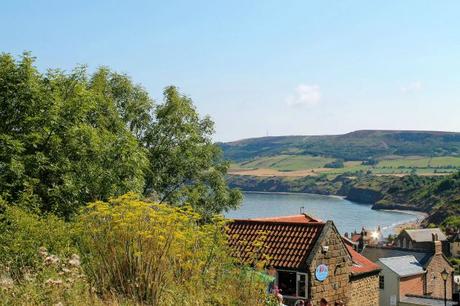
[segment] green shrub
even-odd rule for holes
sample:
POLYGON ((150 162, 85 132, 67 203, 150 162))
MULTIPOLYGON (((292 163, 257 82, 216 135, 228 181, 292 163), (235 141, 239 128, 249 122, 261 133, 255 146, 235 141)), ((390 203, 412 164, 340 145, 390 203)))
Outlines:
POLYGON ((4 271, 0 271, 0 305, 103 305, 102 300, 93 293, 80 267, 78 255, 73 255, 69 258, 59 257, 49 253, 43 247, 36 251, 41 260, 36 264, 36 271, 28 273, 26 277, 18 281, 15 281, 7 276, 4 271))
POLYGON ((441 224, 445 227, 447 227, 460 228, 460 216, 450 216, 441 224))
POLYGON ((336 160, 325 164, 324 167, 325 168, 343 168, 344 166, 344 161, 342 160, 336 160))
POLYGON ((26 211, 18 207, 7 205, 3 202, 0 206, 0 265, 8 267, 10 275, 16 280, 22 278, 25 272, 33 271, 41 261, 38 251, 40 247, 44 247, 54 254, 60 255, 68 255, 75 251, 71 237, 72 228, 70 223, 66 223, 52 214, 41 216, 26 211))

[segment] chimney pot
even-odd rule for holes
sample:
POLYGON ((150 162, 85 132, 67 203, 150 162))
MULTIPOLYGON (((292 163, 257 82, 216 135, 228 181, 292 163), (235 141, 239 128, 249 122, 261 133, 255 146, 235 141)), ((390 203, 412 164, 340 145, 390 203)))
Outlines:
POLYGON ((439 255, 442 254, 442 245, 441 241, 436 240, 435 242, 434 240, 434 249, 435 255, 439 255))

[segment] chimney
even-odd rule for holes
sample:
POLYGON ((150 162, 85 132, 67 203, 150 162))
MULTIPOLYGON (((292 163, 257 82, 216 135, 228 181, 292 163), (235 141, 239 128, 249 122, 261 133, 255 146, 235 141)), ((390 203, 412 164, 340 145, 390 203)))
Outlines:
POLYGON ((348 232, 345 232, 344 236, 347 238, 349 238, 349 236, 348 232))
POLYGON ((435 255, 439 255, 442 254, 442 245, 441 241, 436 240, 435 242, 434 240, 434 249, 435 255))
POLYGON ((364 248, 365 244, 364 241, 364 237, 365 236, 361 235, 358 241, 358 252, 361 252, 364 248))

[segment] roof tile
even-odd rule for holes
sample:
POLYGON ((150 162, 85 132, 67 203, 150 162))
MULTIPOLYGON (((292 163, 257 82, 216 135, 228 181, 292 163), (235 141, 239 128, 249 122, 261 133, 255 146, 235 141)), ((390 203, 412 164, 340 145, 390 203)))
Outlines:
POLYGON ((352 258, 353 265, 352 266, 351 270, 354 275, 364 273, 380 270, 380 266, 374 263, 357 252, 353 249, 353 247, 346 243, 345 242, 346 247, 352 258))
POLYGON ((324 222, 314 221, 309 221, 305 222, 305 217, 292 219, 303 221, 279 221, 280 218, 268 219, 235 220, 228 224, 227 228, 227 232, 229 236, 229 245, 231 249, 231 255, 245 263, 250 264, 255 260, 254 253, 259 252, 270 257, 268 264, 279 267, 298 269, 305 266, 305 261, 324 226, 324 222), (257 250, 253 243, 264 240, 261 249, 257 250), (260 231, 264 229, 264 234, 260 231))

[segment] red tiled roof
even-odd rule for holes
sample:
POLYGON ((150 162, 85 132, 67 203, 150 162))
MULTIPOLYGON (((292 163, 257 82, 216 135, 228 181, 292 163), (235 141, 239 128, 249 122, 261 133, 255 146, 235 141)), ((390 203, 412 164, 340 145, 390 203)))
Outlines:
POLYGON ((322 220, 318 219, 306 214, 300 214, 296 215, 292 215, 286 216, 273 217, 261 218, 249 219, 252 220, 260 221, 279 222, 294 222, 299 223, 318 222, 322 222, 322 220))
POLYGON ((361 237, 361 234, 352 234, 351 239, 353 242, 358 242, 361 237))
POLYGON ((289 221, 276 221, 280 218, 272 218, 245 220, 235 220, 227 225, 227 233, 229 236, 229 245, 231 249, 231 255, 246 264, 251 264, 260 259, 260 255, 268 256, 268 264, 272 265, 277 268, 284 268, 299 269, 305 266, 307 257, 326 223, 315 221, 316 222, 295 221, 298 217, 294 217, 289 221), (257 242, 263 242, 261 247, 256 247, 257 242))
POLYGON ((380 267, 362 255, 355 251, 351 245, 347 243, 345 243, 345 245, 352 258, 352 260, 353 264, 351 269, 352 273, 353 274, 357 274, 366 273, 374 271, 380 270, 380 267))

